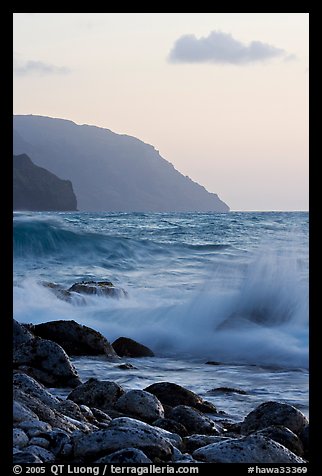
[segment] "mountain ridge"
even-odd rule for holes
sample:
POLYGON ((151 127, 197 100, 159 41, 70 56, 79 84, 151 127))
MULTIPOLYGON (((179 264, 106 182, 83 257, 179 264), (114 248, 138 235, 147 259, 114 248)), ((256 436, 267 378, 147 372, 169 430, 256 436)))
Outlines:
POLYGON ((89 211, 207 211, 229 212, 229 208, 216 194, 208 192, 204 187, 178 171, 172 163, 163 158, 153 145, 148 144, 137 138, 126 134, 117 134, 108 129, 86 124, 79 125, 70 120, 34 115, 17 115, 13 117, 14 129, 14 153, 27 153, 36 165, 43 167, 62 178, 71 180, 80 210, 89 211))

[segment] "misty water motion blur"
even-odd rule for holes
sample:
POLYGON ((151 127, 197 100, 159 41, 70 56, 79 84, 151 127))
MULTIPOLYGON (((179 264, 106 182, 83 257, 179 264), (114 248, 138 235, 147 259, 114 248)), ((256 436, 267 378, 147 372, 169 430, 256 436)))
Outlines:
MULTIPOLYGON (((288 212, 215 214, 211 213, 80 213, 71 212, 47 213, 16 212, 14 216, 14 316, 18 321, 35 323, 61 319, 71 319, 99 330, 111 341, 122 335, 133 338, 152 348, 157 357, 152 366, 161 372, 178 360, 186 362, 191 371, 183 377, 187 386, 194 387, 196 366, 198 365, 198 387, 209 384, 209 370, 204 380, 202 364, 208 359, 227 363, 226 372, 236 381, 236 365, 240 382, 252 366, 271 368, 270 383, 283 399, 289 390, 288 398, 307 408, 308 326, 308 214, 288 212), (58 299, 53 292, 40 283, 44 281, 56 282, 66 287, 83 280, 109 280, 128 291, 128 297, 120 300, 97 296, 86 296, 81 300, 75 296, 70 303, 58 299), (273 385, 281 371, 287 374, 278 390, 273 385)), ((139 387, 148 381, 151 368, 146 364, 149 369, 135 384, 139 387)), ((256 371, 245 379, 251 385, 256 386, 256 371)), ((97 367, 98 377, 103 378, 97 367)))

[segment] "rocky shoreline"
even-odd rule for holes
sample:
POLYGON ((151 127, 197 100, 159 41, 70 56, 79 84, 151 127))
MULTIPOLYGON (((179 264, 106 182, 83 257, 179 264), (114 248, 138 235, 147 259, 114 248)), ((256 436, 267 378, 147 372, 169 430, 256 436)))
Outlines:
POLYGON ((97 355, 116 362, 126 371, 132 367, 124 358, 129 357, 142 358, 153 355, 152 350, 126 337, 121 337, 112 344, 97 331, 72 321, 55 321, 37 325, 23 325, 14 320, 13 329, 14 342, 13 409, 13 453, 14 463, 65 463, 76 464, 111 463, 205 463, 307 463, 308 457, 309 421, 299 410, 288 404, 269 401, 261 404, 246 416, 243 421, 234 424, 216 407, 188 389, 171 382, 157 382, 142 390, 125 390, 115 382, 95 380, 94 377, 83 383, 69 357, 84 355, 97 355), (67 398, 60 398, 49 392, 48 387, 71 389, 67 398))

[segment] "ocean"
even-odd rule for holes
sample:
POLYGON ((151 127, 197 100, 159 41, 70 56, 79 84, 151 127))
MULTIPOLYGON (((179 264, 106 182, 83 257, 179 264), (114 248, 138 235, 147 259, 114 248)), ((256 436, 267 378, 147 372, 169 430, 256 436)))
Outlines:
MULTIPOLYGON (((124 371, 113 362, 94 357, 80 357, 72 359, 83 381, 91 377, 116 381, 126 389, 141 388, 158 381, 170 381, 189 388, 227 413, 232 420, 240 420, 260 403, 269 400, 291 403, 308 415, 308 267, 308 212, 160 213, 15 212, 13 221, 14 255, 14 291, 13 296, 14 318, 22 323, 38 323, 61 319, 72 319, 102 332, 111 342, 120 336, 130 337, 150 347, 156 353, 154 358, 128 359, 136 368, 124 371), (127 292, 127 296, 118 299, 104 296, 75 296, 70 303, 60 299, 42 282, 55 282, 68 288, 77 281, 110 281, 127 292), (232 387, 244 390, 247 394, 212 392, 217 387, 232 387), (207 361, 215 361, 220 365, 208 365, 207 361)), ((55 389, 56 394, 67 395, 68 389, 55 389)))

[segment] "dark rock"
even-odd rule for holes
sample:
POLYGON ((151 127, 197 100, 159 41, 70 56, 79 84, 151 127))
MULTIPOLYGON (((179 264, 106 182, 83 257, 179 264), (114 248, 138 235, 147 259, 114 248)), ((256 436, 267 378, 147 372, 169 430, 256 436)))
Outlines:
POLYGON ((104 412, 96 408, 92 407, 91 409, 93 414, 95 418, 98 422, 108 423, 112 420, 110 416, 104 412))
POLYGON ((32 420, 34 421, 27 421, 19 423, 19 428, 23 429, 25 431, 29 438, 37 437, 40 436, 47 435, 52 429, 51 425, 42 421, 36 420, 32 420))
POLYGON ((197 460, 212 463, 278 463, 305 463, 303 459, 296 455, 280 444, 262 435, 254 434, 238 439, 232 439, 208 445, 194 451, 192 456, 197 460))
POLYGON ((172 433, 176 433, 182 437, 184 437, 188 435, 188 431, 184 425, 172 419, 168 418, 160 418, 158 419, 152 423, 152 425, 163 429, 168 431, 172 433))
POLYGON ((123 364, 117 366, 117 367, 123 370, 137 369, 136 367, 129 363, 125 363, 123 364))
POLYGON ((37 415, 35 413, 22 403, 18 401, 14 400, 13 403, 13 421, 14 423, 18 423, 28 421, 32 421, 37 420, 39 419, 37 415))
POLYGON ((87 422, 87 418, 85 417, 78 404, 71 400, 66 400, 59 402, 59 403, 56 408, 60 413, 64 415, 74 419, 80 422, 87 422))
POLYGON ((210 444, 217 443, 223 441, 229 440, 232 439, 225 436, 206 435, 194 434, 193 435, 185 437, 183 440, 185 450, 189 453, 193 453, 195 450, 208 445, 210 444))
POLYGON ((29 421, 33 419, 39 419, 43 422, 49 423, 53 427, 59 428, 67 431, 71 432, 77 429, 77 428, 68 418, 64 416, 55 409, 51 409, 40 400, 39 399, 24 392, 20 389, 14 387, 14 398, 18 404, 22 405, 26 409, 31 412, 32 416, 29 421), (33 416, 36 415, 36 418, 33 416))
POLYGON ((247 393, 247 392, 241 389, 229 387, 220 387, 209 390, 207 393, 208 393, 212 395, 224 393, 236 393, 242 395, 246 395, 247 393))
POLYGON ((94 463, 103 464, 121 464, 144 463, 153 463, 141 450, 134 448, 126 448, 113 453, 108 456, 102 457, 94 463))
POLYGON ((152 422, 158 418, 164 417, 164 411, 163 407, 161 403, 156 396, 150 393, 143 390, 130 390, 124 394, 119 398, 114 406, 116 410, 120 411, 129 416, 140 419, 147 422, 152 422))
POLYGON ((50 444, 49 440, 45 438, 35 436, 30 439, 30 445, 41 447, 47 449, 49 448, 50 444))
POLYGON ((55 295, 58 298, 62 300, 67 302, 71 302, 72 300, 72 294, 61 286, 61 285, 56 283, 50 282, 42 282, 41 284, 45 287, 52 291, 55 295))
POLYGON ((59 430, 55 429, 48 433, 48 436, 50 440, 50 446, 51 450, 55 456, 60 455, 64 452, 64 448, 69 445, 70 445, 71 439, 69 435, 65 432, 58 429, 59 430))
POLYGON ((90 407, 94 407, 104 411, 110 409, 114 405, 118 398, 124 394, 124 390, 117 383, 110 381, 100 381, 94 378, 91 378, 85 383, 77 387, 69 394, 67 398, 79 404, 84 404, 90 407))
POLYGON ((73 284, 68 290, 68 292, 73 292, 81 294, 103 296, 120 298, 121 297, 126 297, 127 293, 124 289, 115 287, 111 282, 107 281, 100 282, 90 281, 84 281, 82 282, 73 284))
POLYGON ((308 423, 308 421, 304 414, 293 406, 287 404, 270 401, 260 405, 247 415, 241 427, 241 433, 246 435, 252 432, 263 429, 269 426, 276 425, 280 425, 288 428, 296 434, 298 435, 308 423))
POLYGON ((28 452, 29 452, 40 458, 42 462, 47 463, 52 463, 55 461, 55 457, 53 453, 42 447, 33 445, 30 445, 28 448, 28 452))
POLYGON ((279 443, 284 446, 297 455, 302 457, 304 454, 304 450, 303 445, 299 437, 294 433, 286 427, 280 426, 274 425, 276 426, 270 426, 256 432, 256 434, 262 435, 267 437, 279 443))
POLYGON ((199 396, 191 391, 179 385, 173 383, 167 382, 159 382, 151 385, 145 388, 146 391, 156 395, 163 405, 168 405, 172 407, 180 405, 184 405, 188 406, 193 407, 205 413, 217 413, 216 407, 210 403, 204 400, 199 396))
POLYGON ((33 335, 23 326, 15 320, 13 320, 13 351, 15 352, 22 344, 26 344, 27 343, 33 339, 33 335))
POLYGON ((204 363, 207 365, 211 365, 215 366, 222 365, 222 363, 217 361, 208 361, 204 363))
POLYGON ((72 356, 87 355, 105 355, 106 357, 117 358, 117 356, 113 348, 106 338, 100 333, 86 326, 78 324, 78 323, 72 320, 58 320, 36 325, 33 328, 33 333, 37 336, 54 341, 62 347, 68 355, 72 356))
POLYGON ((75 387, 81 383, 75 368, 71 363, 63 348, 56 343, 51 341, 36 337, 19 347, 14 356, 14 366, 24 370, 45 385, 49 386, 64 387, 75 387))
POLYGON ((119 356, 124 357, 153 357, 154 355, 151 349, 139 343, 132 339, 125 337, 120 337, 114 341, 112 345, 115 351, 119 356))
POLYGON ((27 435, 22 429, 18 428, 14 428, 13 431, 13 446, 16 447, 22 448, 28 445, 29 439, 27 435))
POLYGON ((123 449, 134 448, 138 449, 144 452, 146 456, 152 459, 157 458, 166 461, 170 459, 172 454, 172 445, 169 440, 164 437, 156 428, 139 421, 133 420, 137 422, 135 427, 131 426, 127 420, 131 419, 118 419, 124 421, 119 421, 113 420, 114 426, 111 426, 110 429, 94 431, 88 435, 79 436, 74 441, 74 453, 76 457, 84 458, 84 460, 97 460, 99 457, 110 454, 123 449))
POLYGON ((201 434, 215 434, 219 435, 221 432, 221 428, 217 425, 208 417, 201 412, 195 409, 185 405, 176 406, 171 412, 170 418, 184 425, 190 434, 194 433, 201 434))
POLYGON ((178 434, 170 432, 158 427, 154 427, 144 422, 128 417, 117 418, 112 420, 110 424, 110 428, 126 427, 135 433, 138 430, 142 431, 148 430, 157 435, 161 435, 171 443, 173 447, 178 447, 176 448, 181 449, 183 445, 183 440, 178 434))
POLYGON ((43 385, 40 384, 34 379, 28 375, 19 372, 15 372, 13 376, 13 384, 16 388, 20 388, 22 390, 26 393, 37 398, 43 402, 43 403, 51 408, 55 408, 59 404, 59 400, 46 390, 43 385))
POLYGON ((43 463, 43 462, 38 456, 26 449, 25 451, 18 452, 13 455, 13 463, 16 464, 28 464, 43 463))

